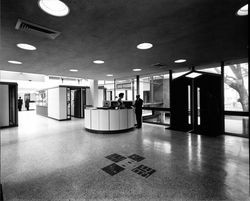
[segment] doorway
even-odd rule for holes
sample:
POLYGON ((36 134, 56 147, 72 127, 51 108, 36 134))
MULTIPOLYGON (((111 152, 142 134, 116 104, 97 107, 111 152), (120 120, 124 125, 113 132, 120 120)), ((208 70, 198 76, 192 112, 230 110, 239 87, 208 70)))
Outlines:
POLYGON ((70 89, 71 95, 71 116, 73 117, 80 118, 84 118, 84 110, 86 106, 86 89, 84 88, 72 88, 70 89))

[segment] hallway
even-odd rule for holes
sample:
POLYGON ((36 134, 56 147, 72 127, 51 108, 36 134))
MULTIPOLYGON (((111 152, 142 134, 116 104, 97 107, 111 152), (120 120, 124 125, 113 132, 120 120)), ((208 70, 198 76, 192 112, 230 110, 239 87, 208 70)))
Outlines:
POLYGON ((167 130, 161 126, 144 124, 142 129, 138 129, 127 133, 107 135, 87 133, 84 129, 84 119, 74 119, 70 121, 58 121, 36 115, 34 111, 19 112, 19 127, 1 129, 1 157, 3 193, 5 200, 102 200, 167 200, 171 201, 188 200, 219 200, 244 201, 249 199, 249 152, 248 139, 230 136, 223 136, 215 138, 167 130), (121 171, 112 176, 101 169, 114 163, 105 157, 115 153, 125 157, 114 164, 120 166, 121 171), (131 170, 141 165, 154 169, 153 173, 146 178, 131 170), (144 158, 140 161, 132 160, 129 156, 135 154, 144 158))

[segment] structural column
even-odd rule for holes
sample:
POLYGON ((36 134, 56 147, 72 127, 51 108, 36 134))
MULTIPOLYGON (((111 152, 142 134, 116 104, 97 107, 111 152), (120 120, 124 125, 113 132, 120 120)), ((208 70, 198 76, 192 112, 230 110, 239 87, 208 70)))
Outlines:
POLYGON ((137 89, 136 87, 137 91, 137 94, 135 95, 139 95, 140 93, 140 86, 139 75, 137 75, 136 78, 136 83, 137 89))
POLYGON ((93 107, 98 107, 98 80, 90 80, 90 94, 93 107))
POLYGON ((153 76, 151 76, 150 79, 150 103, 153 103, 154 101, 154 83, 153 76))
POLYGON ((225 131, 225 114, 224 112, 225 108, 224 103, 225 105, 224 90, 224 63, 222 60, 221 65, 221 93, 222 97, 221 95, 222 106, 223 118, 221 124, 222 122, 222 130, 224 134, 225 131))

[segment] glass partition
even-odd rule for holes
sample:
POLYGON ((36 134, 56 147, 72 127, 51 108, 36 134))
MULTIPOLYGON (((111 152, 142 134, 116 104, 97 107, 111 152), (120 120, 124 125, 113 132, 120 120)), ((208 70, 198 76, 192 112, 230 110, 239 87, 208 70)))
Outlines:
POLYGON ((124 100, 126 100, 130 101, 134 100, 135 96, 134 93, 135 95, 134 82, 134 78, 130 78, 126 79, 116 79, 115 84, 116 89, 115 90, 115 96, 118 97, 120 93, 124 93, 124 100))
POLYGON ((169 74, 167 73, 161 73, 163 74, 149 75, 140 78, 139 80, 140 90, 140 95, 143 100, 144 100, 143 115, 143 122, 159 124, 165 125, 169 125, 170 121, 170 109, 169 111, 170 103, 170 97, 169 78, 169 74))
POLYGON ((97 84, 100 86, 104 86, 104 89, 107 89, 105 90, 106 92, 106 100, 109 101, 114 100, 115 96, 114 98, 114 81, 104 81, 100 83, 97 84))
POLYGON ((140 78, 140 95, 144 101, 144 107, 166 108, 169 108, 169 90, 169 74, 162 74, 158 75, 154 75, 140 78))

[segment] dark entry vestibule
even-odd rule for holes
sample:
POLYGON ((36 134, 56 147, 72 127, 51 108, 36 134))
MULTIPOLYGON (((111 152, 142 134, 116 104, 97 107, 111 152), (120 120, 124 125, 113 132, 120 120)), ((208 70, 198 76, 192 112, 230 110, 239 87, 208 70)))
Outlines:
POLYGON ((221 75, 214 74, 195 71, 191 71, 173 80, 171 84, 171 91, 176 93, 171 93, 170 97, 171 107, 171 129, 179 130, 184 131, 189 131, 195 133, 210 135, 221 135, 223 132, 223 121, 224 123, 223 114, 223 105, 221 81, 221 75))

